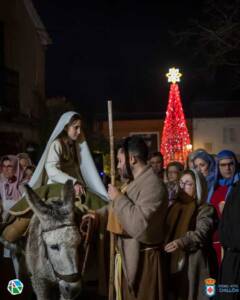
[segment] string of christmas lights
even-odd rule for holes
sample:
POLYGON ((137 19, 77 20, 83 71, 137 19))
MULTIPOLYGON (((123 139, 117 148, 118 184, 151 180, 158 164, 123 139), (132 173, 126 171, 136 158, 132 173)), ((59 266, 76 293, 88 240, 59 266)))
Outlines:
POLYGON ((180 81, 181 74, 179 73, 178 69, 172 68, 167 75, 169 82, 172 82, 170 88, 168 105, 164 125, 161 144, 161 152, 164 157, 164 163, 165 167, 172 161, 178 161, 184 163, 191 149, 190 139, 182 106, 178 84, 176 82, 180 81))

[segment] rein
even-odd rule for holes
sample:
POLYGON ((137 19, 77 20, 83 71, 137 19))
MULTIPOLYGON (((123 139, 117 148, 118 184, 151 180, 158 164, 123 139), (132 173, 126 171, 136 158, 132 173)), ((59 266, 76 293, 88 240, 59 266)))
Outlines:
MULTIPOLYGON (((55 271, 54 267, 50 259, 49 258, 48 253, 47 246, 44 240, 43 235, 42 237, 43 243, 45 250, 46 257, 49 262, 53 272, 58 279, 63 280, 66 282, 71 283, 76 282, 81 279, 81 275, 78 273, 66 275, 59 274, 59 273, 55 271)), ((53 229, 43 230, 42 228, 42 233, 44 233, 54 231, 61 228, 68 227, 76 227, 77 229, 77 225, 73 224, 69 223, 71 224, 63 224, 58 226, 53 229)))

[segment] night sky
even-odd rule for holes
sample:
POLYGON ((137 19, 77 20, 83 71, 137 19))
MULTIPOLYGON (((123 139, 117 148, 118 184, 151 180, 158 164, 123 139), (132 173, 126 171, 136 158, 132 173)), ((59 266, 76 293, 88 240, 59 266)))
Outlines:
MULTIPOLYGON (((191 49, 188 51, 180 46, 176 46, 170 32, 186 28, 188 20, 197 16, 201 13, 201 1, 144 1, 138 0, 118 1, 114 0, 88 1, 34 0, 33 2, 53 42, 47 50, 46 63, 46 96, 65 96, 75 104, 80 111, 101 113, 106 111, 106 100, 112 98, 114 105, 114 109, 119 112, 151 112, 164 111, 167 106, 169 86, 165 75, 169 67, 175 66, 180 68, 183 74, 181 85, 181 93, 184 106, 187 109, 193 101, 196 101, 202 97, 219 97, 214 85, 208 89, 196 71, 196 64, 191 57, 191 49)), ((229 94, 222 92, 218 94, 229 98, 229 94)))

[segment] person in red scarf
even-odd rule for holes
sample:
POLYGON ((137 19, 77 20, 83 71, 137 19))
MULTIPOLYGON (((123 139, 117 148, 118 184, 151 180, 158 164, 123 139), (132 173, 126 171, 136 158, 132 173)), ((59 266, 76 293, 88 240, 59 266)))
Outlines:
MULTIPOLYGON (((232 151, 228 150, 223 150, 217 154, 216 159, 216 163, 215 178, 214 183, 209 193, 208 198, 208 202, 214 206, 217 212, 219 219, 221 220, 222 213, 225 201, 233 186, 240 178, 240 174, 238 168, 238 162, 236 156, 232 151)), ((218 230, 216 230, 213 236, 213 246, 217 255, 219 266, 221 265, 222 257, 222 248, 220 243, 218 230)))

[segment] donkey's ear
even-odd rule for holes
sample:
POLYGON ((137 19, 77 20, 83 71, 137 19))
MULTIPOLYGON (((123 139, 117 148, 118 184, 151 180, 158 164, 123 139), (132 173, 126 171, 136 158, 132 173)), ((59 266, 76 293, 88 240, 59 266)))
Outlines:
POLYGON ((62 190, 62 200, 64 204, 73 205, 75 192, 74 191, 73 181, 71 180, 67 180, 67 181, 64 185, 64 186, 62 190))
POLYGON ((40 220, 46 218, 48 212, 48 208, 47 206, 41 199, 37 194, 28 184, 24 185, 24 189, 27 201, 29 205, 33 211, 38 217, 40 220))

